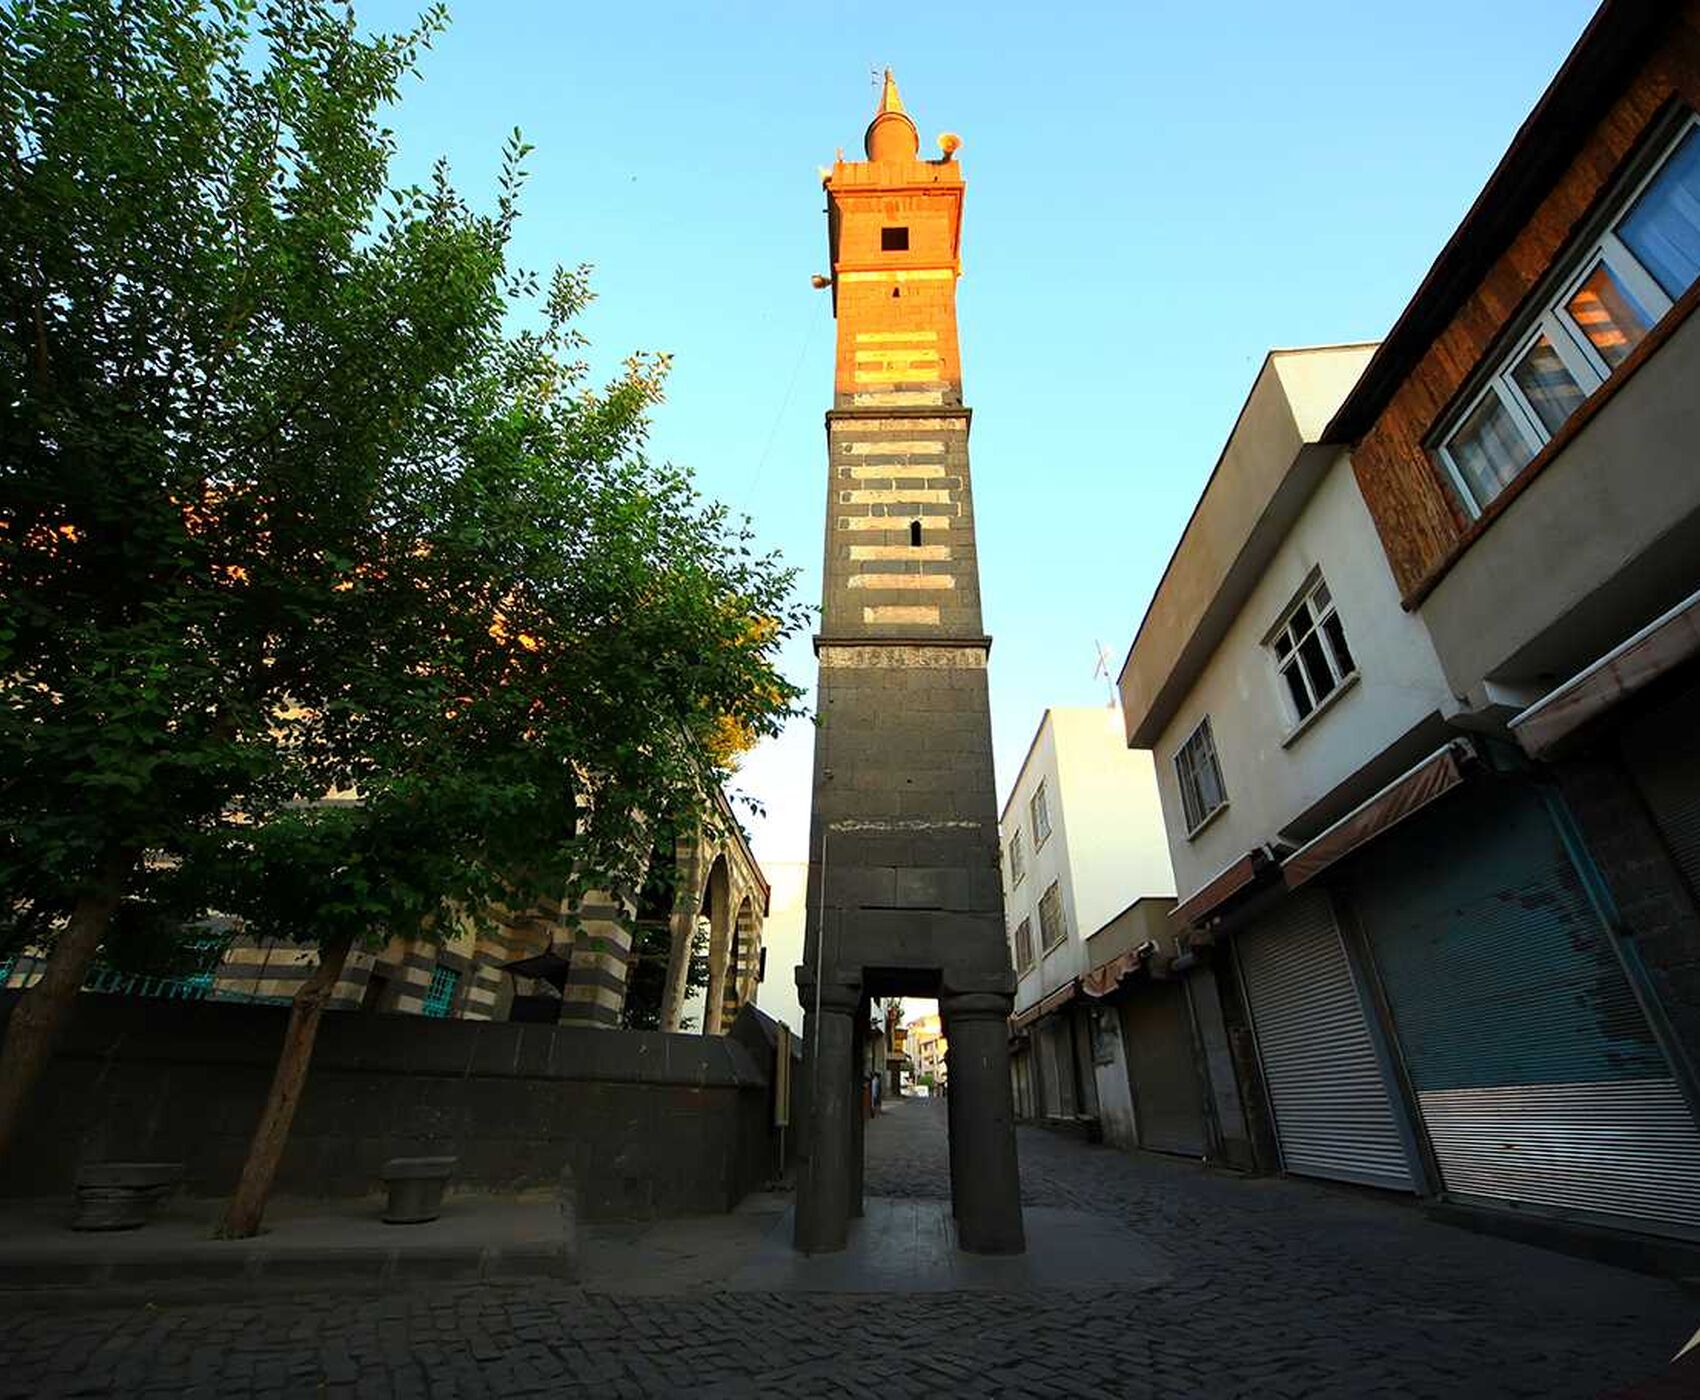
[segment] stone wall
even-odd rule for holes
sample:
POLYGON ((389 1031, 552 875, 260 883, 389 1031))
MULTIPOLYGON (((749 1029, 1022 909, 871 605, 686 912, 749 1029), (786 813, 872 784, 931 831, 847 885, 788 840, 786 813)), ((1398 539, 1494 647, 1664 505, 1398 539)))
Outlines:
MULTIPOLYGON (((374 1189, 383 1160, 398 1155, 446 1153, 458 1155, 457 1188, 498 1191, 554 1186, 564 1166, 574 1171, 581 1211, 589 1218, 638 1218, 724 1211, 778 1171, 778 1133, 772 1126, 773 1035, 752 1007, 726 1038, 346 1012, 327 1013, 277 1185, 280 1194, 356 1196, 374 1189)), ((182 1161, 189 1194, 214 1197, 232 1190, 266 1093, 288 1015, 288 1007, 82 996, 12 1156, 0 1169, 0 1196, 68 1193, 79 1162, 117 1159, 182 1161)), ((9 1015, 17 994, 0 994, 0 1023, 9 1015)))

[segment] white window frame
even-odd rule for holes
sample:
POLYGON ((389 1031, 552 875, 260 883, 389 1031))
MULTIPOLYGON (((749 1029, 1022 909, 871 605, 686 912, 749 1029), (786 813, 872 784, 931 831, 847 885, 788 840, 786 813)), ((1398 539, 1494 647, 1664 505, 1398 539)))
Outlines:
POLYGON ((1037 960, 1035 955, 1031 925, 1032 921, 1030 915, 1020 921, 1012 935, 1012 942, 1017 975, 1023 975, 1032 970, 1037 960), (1022 956, 1023 946, 1026 952, 1025 961, 1022 956))
POLYGON ((1524 324, 1508 352, 1499 356, 1485 382, 1448 416, 1432 450, 1472 518, 1479 518, 1494 497, 1479 498, 1454 458, 1449 446, 1470 417, 1490 395, 1497 397, 1533 459, 1553 436, 1513 378, 1513 371, 1543 333, 1586 399, 1610 377, 1612 371, 1565 307, 1582 284, 1602 262, 1649 314, 1648 334, 1675 304, 1658 282, 1640 263, 1614 232, 1689 133, 1700 128, 1700 114, 1687 113, 1657 145, 1657 154, 1597 220, 1594 233, 1559 264, 1538 312, 1524 324))
POLYGON ((1300 591, 1283 611, 1278 621, 1265 638, 1265 645, 1291 726, 1295 730, 1314 719, 1358 677, 1358 668, 1334 594, 1319 569, 1313 569, 1300 591), (1311 621, 1306 636, 1312 631, 1319 635, 1326 667, 1333 682, 1329 690, 1319 695, 1313 694, 1310 675, 1304 670, 1299 652, 1300 639, 1292 631, 1298 612, 1307 606, 1311 621), (1311 699, 1310 709, 1299 714, 1285 674, 1291 668, 1297 668, 1301 682, 1311 699), (1348 654, 1349 666, 1337 655, 1333 637, 1326 631, 1325 624, 1330 617, 1337 618, 1348 654), (1278 644, 1285 636, 1291 648, 1285 659, 1279 654, 1278 644), (1319 608, 1315 602, 1318 592, 1327 592, 1328 602, 1319 608))
POLYGON ((1042 779, 1029 801, 1029 813, 1034 835, 1034 847, 1035 851, 1041 848, 1052 832, 1045 781, 1042 779))
POLYGON ((1229 799, 1211 724, 1210 717, 1206 714, 1178 747, 1172 759, 1182 803, 1183 823, 1187 824, 1186 836, 1189 840, 1205 827, 1215 815, 1227 806, 1229 799), (1200 812, 1195 819, 1192 808, 1203 808, 1202 792, 1189 792, 1188 751, 1202 734, 1205 741, 1221 794, 1221 800, 1214 806, 1200 812))
POLYGON ((1068 940, 1068 921, 1060 890, 1060 881, 1053 880, 1039 900, 1041 955, 1048 954, 1068 940), (1057 929, 1055 939, 1047 939, 1044 927, 1044 914, 1047 899, 1051 899, 1053 895, 1057 929))
POLYGON ((1012 889, 1019 886, 1026 876, 1025 855, 1022 844, 1022 833, 1019 823, 1013 831, 1008 846, 1008 853, 1012 889))

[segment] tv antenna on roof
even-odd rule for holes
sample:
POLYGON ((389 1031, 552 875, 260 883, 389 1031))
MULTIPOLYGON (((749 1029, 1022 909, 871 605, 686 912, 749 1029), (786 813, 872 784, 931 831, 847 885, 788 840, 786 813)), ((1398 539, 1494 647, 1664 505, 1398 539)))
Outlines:
POLYGON ((1096 663, 1093 673, 1094 677, 1103 676, 1108 690, 1108 707, 1113 709, 1118 707, 1119 699, 1113 678, 1110 671, 1111 655, 1107 648, 1100 642, 1095 641, 1096 663))

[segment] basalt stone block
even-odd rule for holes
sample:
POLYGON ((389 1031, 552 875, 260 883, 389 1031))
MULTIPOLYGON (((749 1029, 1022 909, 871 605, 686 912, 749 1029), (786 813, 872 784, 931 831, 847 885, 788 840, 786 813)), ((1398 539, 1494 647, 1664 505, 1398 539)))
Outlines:
POLYGON ((452 1156, 394 1157, 385 1163, 382 1176, 388 1191, 388 1202, 383 1218, 386 1223, 401 1224, 427 1223, 440 1217, 443 1192, 459 1159, 452 1156))
POLYGON ((121 1230, 138 1228, 146 1223, 155 1206, 175 1189, 183 1177, 184 1169, 182 1163, 140 1162, 108 1162, 85 1165, 78 1173, 76 1183, 76 1211, 71 1228, 79 1230, 121 1230))

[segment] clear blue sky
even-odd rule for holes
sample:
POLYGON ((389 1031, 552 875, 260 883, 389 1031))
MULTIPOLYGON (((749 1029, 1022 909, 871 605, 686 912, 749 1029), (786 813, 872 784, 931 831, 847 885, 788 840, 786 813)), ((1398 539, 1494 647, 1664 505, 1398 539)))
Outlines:
MULTIPOLYGON (((890 64, 929 150, 937 131, 959 131, 968 195, 960 292, 965 398, 975 409, 973 456, 1000 792, 1007 790, 1045 705, 1101 703, 1107 693, 1092 673, 1097 640, 1120 662, 1266 349, 1378 338, 1391 324, 1593 11, 1591 0, 1313 0, 1106 4, 582 4, 458 0, 452 25, 394 118, 408 175, 446 154, 463 191, 488 201, 501 140, 516 124, 535 145, 518 251, 531 267, 592 262, 600 298, 586 325, 605 364, 638 347, 675 353, 669 400, 655 418, 654 452, 693 467, 704 492, 751 516, 760 539, 801 568, 801 595, 818 602, 826 479, 822 416, 832 393, 830 300, 808 285, 827 260, 818 171, 840 145, 855 158, 875 97, 869 70, 890 64)), ((804 728, 747 762, 744 783, 772 809, 755 834, 764 860, 798 859, 806 852, 810 733, 804 728)), ((418 8, 389 1, 360 5, 363 22, 395 27, 418 8)), ((815 667, 805 638, 785 658, 792 678, 812 687, 815 667)))

